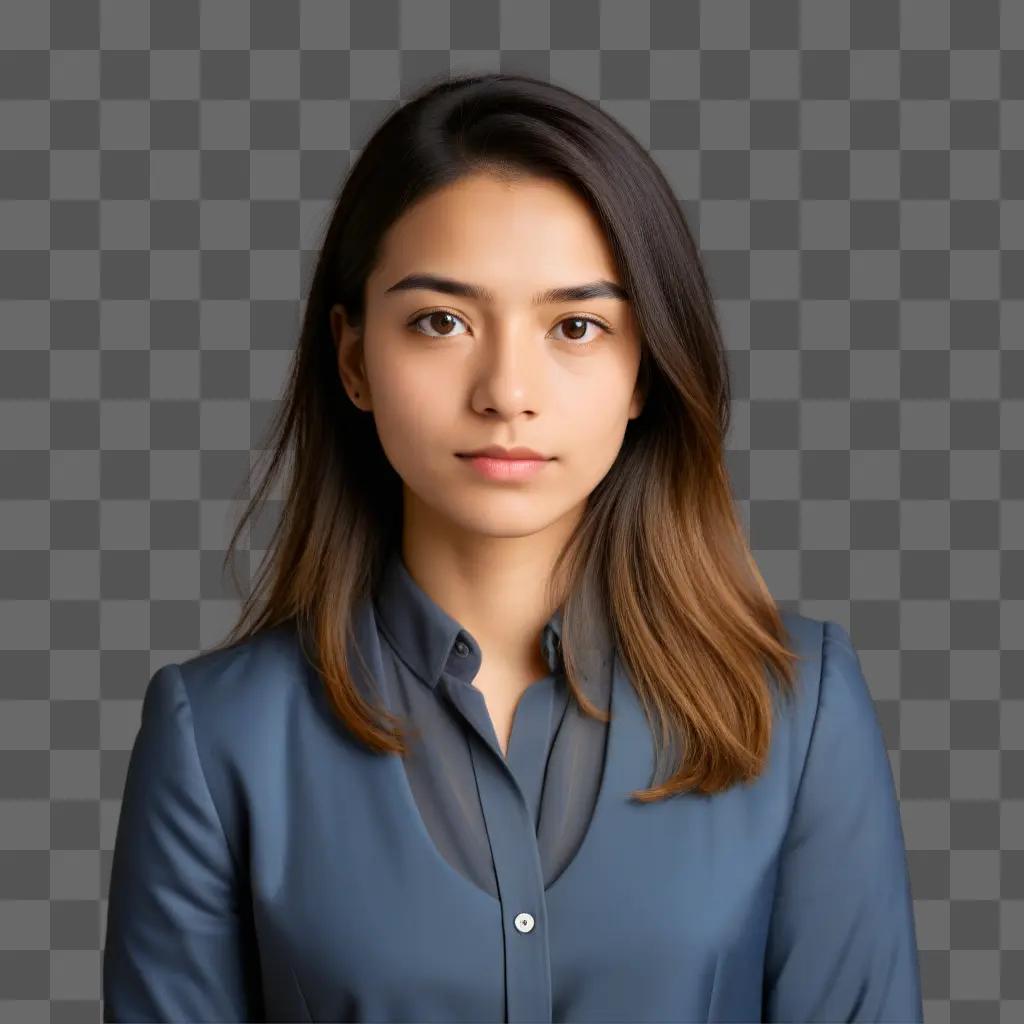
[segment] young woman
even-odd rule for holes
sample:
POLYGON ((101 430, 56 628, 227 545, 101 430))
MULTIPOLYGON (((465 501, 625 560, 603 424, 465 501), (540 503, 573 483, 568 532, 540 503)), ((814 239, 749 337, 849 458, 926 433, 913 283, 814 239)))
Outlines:
POLYGON ((313 276, 291 379, 264 475, 230 543, 260 507, 287 459, 290 472, 270 551, 233 634, 220 647, 158 669, 149 682, 126 782, 111 871, 103 981, 106 1020, 555 1021, 922 1021, 912 900, 899 813, 887 754, 859 659, 843 626, 777 609, 749 553, 723 461, 730 405, 724 345, 698 252, 670 186, 640 144, 597 106, 557 86, 520 75, 488 74, 435 82, 393 113, 366 144, 337 199, 313 276))

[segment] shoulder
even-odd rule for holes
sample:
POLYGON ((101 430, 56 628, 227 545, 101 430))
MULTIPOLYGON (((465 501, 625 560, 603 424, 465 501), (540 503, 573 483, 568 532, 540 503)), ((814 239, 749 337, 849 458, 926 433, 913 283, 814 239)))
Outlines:
POLYGON ((140 731, 135 742, 133 757, 139 766, 135 773, 151 781, 163 779, 168 792, 187 793, 190 807, 213 807, 234 856, 242 863, 242 839, 252 793, 266 792, 268 784, 282 776, 281 765, 298 748, 287 740, 294 723, 309 704, 316 674, 301 646, 297 630, 289 623, 266 629, 232 645, 200 653, 181 662, 166 663, 153 674, 145 691, 140 731))
POLYGON ((307 700, 315 673, 304 652, 292 622, 266 629, 229 646, 208 650, 177 663, 168 663, 155 671, 146 688, 142 711, 143 721, 177 721, 179 727, 188 725, 202 754, 212 749, 250 745, 286 720, 288 705, 307 700))
POLYGON ((293 620, 265 629, 231 645, 202 652, 179 663, 182 679, 190 697, 202 700, 211 693, 219 699, 247 698, 256 690, 260 696, 270 697, 276 691, 289 688, 299 679, 307 662, 293 620))
POLYGON ((226 729, 235 734, 249 730, 261 730, 266 722, 283 722, 288 704, 307 699, 313 669, 303 650, 295 624, 290 621, 261 631, 229 646, 203 652, 178 663, 177 668, 197 727, 207 731, 226 729))
POLYGON ((783 622, 789 634, 790 647, 799 657, 797 666, 799 701, 804 705, 803 714, 818 714, 825 699, 832 705, 841 702, 852 708, 871 702, 871 696, 865 680, 860 660, 847 629, 836 621, 811 617, 788 611, 782 613, 783 622))
POLYGON ((782 727, 789 732, 790 753, 800 765, 800 776, 810 771, 821 774, 826 763, 829 775, 835 778, 883 774, 888 762, 886 747, 872 693, 859 656, 847 629, 838 622, 785 612, 783 618, 791 639, 791 648, 801 657, 797 671, 797 690, 791 705, 781 717, 782 727))

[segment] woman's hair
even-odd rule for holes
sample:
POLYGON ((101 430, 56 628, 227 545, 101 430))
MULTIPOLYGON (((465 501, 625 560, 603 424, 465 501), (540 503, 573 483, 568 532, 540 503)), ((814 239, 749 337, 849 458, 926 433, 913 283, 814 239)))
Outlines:
POLYGON ((655 733, 658 766, 663 769, 672 743, 681 751, 664 782, 631 795, 648 802, 692 789, 709 794, 758 777, 766 761, 772 729, 772 676, 786 696, 795 689, 794 652, 779 612, 753 560, 732 499, 723 453, 730 415, 728 368, 710 288, 681 207, 656 163, 630 133, 597 105, 555 84, 517 74, 487 73, 436 78, 392 113, 367 142, 343 183, 316 263, 286 393, 270 429, 269 460, 230 541, 225 561, 233 560, 239 533, 260 509, 287 459, 291 464, 268 553, 224 647, 293 619, 335 711, 354 738, 375 752, 408 752, 399 718, 363 699, 349 671, 346 648, 356 604, 371 592, 391 545, 401 537, 402 483, 380 445, 373 419, 352 404, 340 382, 328 311, 339 302, 354 328, 363 326, 366 279, 377 261, 382 234, 415 202, 475 171, 511 178, 537 176, 566 183, 588 203, 603 227, 634 309, 643 342, 638 380, 646 397, 642 413, 629 422, 617 460, 588 497, 584 513, 556 562, 547 590, 562 605, 564 674, 584 713, 608 721, 577 684, 583 639, 597 602, 655 733))

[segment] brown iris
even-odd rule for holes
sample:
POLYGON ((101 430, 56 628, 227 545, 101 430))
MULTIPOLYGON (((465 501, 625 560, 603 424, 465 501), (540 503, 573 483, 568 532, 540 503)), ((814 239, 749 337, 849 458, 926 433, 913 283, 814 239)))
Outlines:
POLYGON ((578 317, 570 317, 563 321, 564 324, 569 324, 580 325, 581 330, 578 336, 573 336, 566 328, 566 336, 576 340, 585 336, 587 327, 590 322, 586 319, 578 317))
MULTIPOLYGON (((457 318, 445 311, 436 311, 427 315, 432 329, 438 330, 437 321, 438 317, 448 322, 449 329, 456 323, 457 318)), ((440 333, 448 333, 442 330, 440 333)))

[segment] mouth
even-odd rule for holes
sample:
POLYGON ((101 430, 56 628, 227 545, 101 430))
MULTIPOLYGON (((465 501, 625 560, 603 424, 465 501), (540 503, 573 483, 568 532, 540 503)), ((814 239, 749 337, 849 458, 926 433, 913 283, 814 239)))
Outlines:
POLYGON ((541 457, 523 458, 497 457, 488 455, 456 453, 458 457, 486 479, 497 481, 516 481, 530 478, 549 464, 554 458, 541 457))
POLYGON ((484 452, 474 452, 472 453, 456 453, 457 457, 464 459, 486 459, 496 461, 525 462, 540 462, 553 461, 554 457, 550 457, 535 455, 523 456, 494 455, 484 452))

